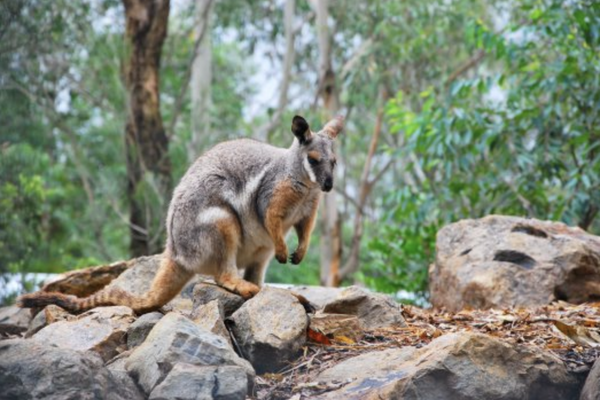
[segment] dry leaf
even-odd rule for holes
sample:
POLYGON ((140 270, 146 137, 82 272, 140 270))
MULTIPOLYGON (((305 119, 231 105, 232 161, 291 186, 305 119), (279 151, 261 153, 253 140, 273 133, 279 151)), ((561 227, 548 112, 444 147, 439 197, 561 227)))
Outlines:
POLYGON ((570 325, 559 320, 551 320, 556 327, 560 331, 572 340, 579 345, 586 347, 596 347, 600 346, 600 337, 597 333, 593 332, 582 326, 570 325))
POLYGON ((325 345, 331 345, 331 341, 330 340, 327 336, 322 333, 315 330, 308 326, 307 331, 307 336, 311 341, 325 345))
POLYGON ((342 335, 335 335, 333 339, 334 341, 348 345, 352 345, 356 344, 356 342, 350 338, 347 337, 342 335))

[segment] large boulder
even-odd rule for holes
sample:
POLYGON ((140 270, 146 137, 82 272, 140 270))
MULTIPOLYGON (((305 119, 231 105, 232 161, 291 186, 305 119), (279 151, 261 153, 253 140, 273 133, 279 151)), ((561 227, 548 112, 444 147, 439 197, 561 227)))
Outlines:
POLYGON ((333 301, 326 304, 323 310, 324 313, 357 315, 364 329, 371 329, 394 326, 406 326, 400 305, 390 297, 382 294, 370 292, 362 289, 356 286, 351 286, 342 290, 333 301))
POLYGON ((298 355, 306 340, 306 332, 309 322, 304 308, 297 299, 288 290, 270 287, 264 287, 256 296, 249 300, 229 318, 231 331, 244 357, 249 360, 259 373, 278 371, 298 355))
POLYGON ((364 354, 347 360, 321 373, 317 381, 326 384, 351 382, 339 389, 314 398, 323 399, 385 399, 426 400, 430 399, 461 400, 511 400, 532 399, 546 400, 577 399, 582 383, 576 376, 569 373, 563 362, 551 353, 541 350, 533 350, 509 345, 489 336, 475 333, 462 332, 443 336, 434 340, 427 346, 418 350, 411 348, 391 349, 364 354))
POLYGON ((83 353, 72 349, 56 347, 49 343, 42 343, 38 341, 23 339, 0 340, 0 400, 29 399, 76 400, 96 399, 125 400, 137 400, 143 398, 132 380, 125 377, 117 379, 103 365, 101 358, 93 353, 83 353))
POLYGON ((513 217, 495 215, 475 220, 465 220, 446 226, 438 232, 436 261, 429 269, 429 287, 433 306, 455 311, 468 307, 483 308, 514 306, 535 306, 544 305, 556 300, 578 303, 594 300, 600 297, 600 237, 591 235, 578 228, 572 228, 560 223, 513 217))
POLYGON ((51 343, 59 347, 82 351, 94 351, 106 362, 125 349, 126 333, 129 327, 135 320, 134 312, 129 308, 122 306, 102 307, 93 309, 71 320, 59 321, 45 327, 32 336, 32 340, 45 343, 51 343))
MULTIPOLYGON (((182 363, 200 366, 235 366, 240 367, 246 372, 247 382, 252 383, 255 375, 254 371, 249 363, 237 355, 224 339, 199 327, 189 319, 177 313, 173 312, 164 316, 154 327, 144 342, 131 353, 125 364, 126 368, 147 395, 151 395, 154 389, 169 375, 176 364, 182 363)), ((176 376, 172 376, 170 380, 175 380, 176 376)))

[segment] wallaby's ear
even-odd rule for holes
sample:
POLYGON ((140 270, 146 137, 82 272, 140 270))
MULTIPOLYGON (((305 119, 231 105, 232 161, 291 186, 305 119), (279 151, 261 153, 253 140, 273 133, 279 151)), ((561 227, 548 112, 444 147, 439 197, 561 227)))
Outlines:
POLYGON ((297 138, 300 144, 304 144, 308 142, 312 138, 312 134, 310 130, 309 125, 303 117, 296 115, 292 121, 292 125, 291 129, 294 134, 297 138))
POLYGON ((329 137, 334 140, 338 135, 344 128, 344 116, 338 115, 333 119, 328 122, 324 127, 322 131, 329 137))

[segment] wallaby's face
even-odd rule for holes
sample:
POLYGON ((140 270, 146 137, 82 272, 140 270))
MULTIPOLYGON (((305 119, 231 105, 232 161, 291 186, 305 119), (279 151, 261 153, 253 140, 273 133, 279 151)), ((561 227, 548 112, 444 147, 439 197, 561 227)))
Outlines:
POLYGON ((303 168, 311 181, 319 185, 322 191, 329 192, 333 187, 333 173, 336 163, 336 159, 333 146, 335 139, 343 127, 343 121, 341 117, 337 117, 325 125, 325 126, 319 133, 312 133, 305 119, 299 116, 295 116, 292 122, 292 131, 297 138, 299 143, 299 156, 301 159, 303 168))

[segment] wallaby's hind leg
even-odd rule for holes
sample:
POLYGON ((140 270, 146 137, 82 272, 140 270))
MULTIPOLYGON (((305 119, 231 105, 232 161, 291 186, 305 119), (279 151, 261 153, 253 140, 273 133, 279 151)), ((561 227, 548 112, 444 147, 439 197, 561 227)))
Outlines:
POLYGON ((223 250, 220 256, 213 260, 218 263, 217 270, 215 277, 217 284, 228 290, 236 293, 246 299, 250 298, 257 294, 260 290, 259 286, 243 279, 239 276, 236 261, 237 252, 240 244, 241 228, 232 220, 228 219, 224 219, 217 222, 216 225, 222 241, 223 250))
POLYGON ((163 306, 175 297, 194 274, 172 260, 166 253, 152 283, 150 290, 146 293, 137 301, 131 307, 138 313, 145 313, 156 310, 163 306))

